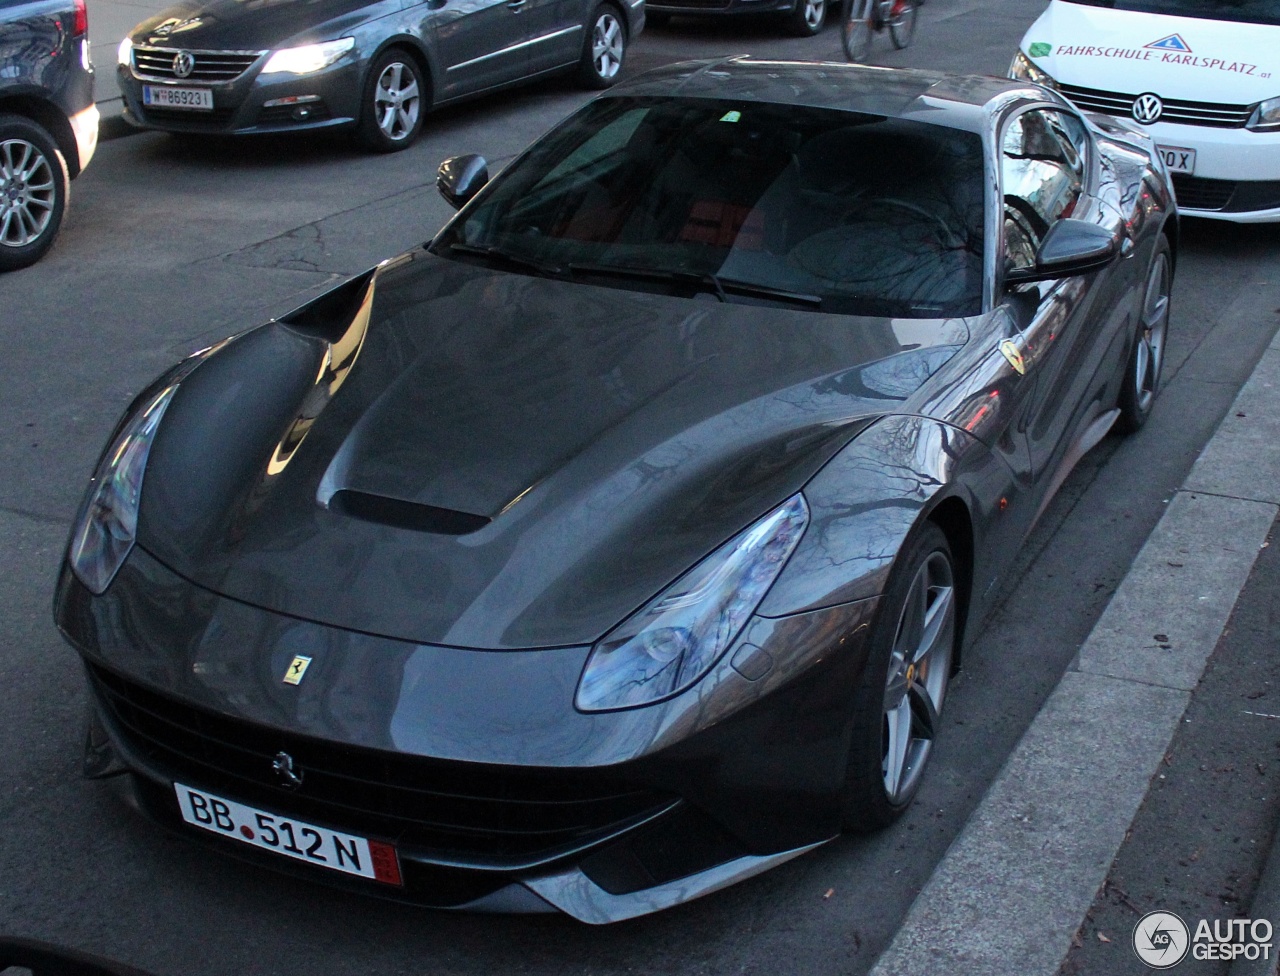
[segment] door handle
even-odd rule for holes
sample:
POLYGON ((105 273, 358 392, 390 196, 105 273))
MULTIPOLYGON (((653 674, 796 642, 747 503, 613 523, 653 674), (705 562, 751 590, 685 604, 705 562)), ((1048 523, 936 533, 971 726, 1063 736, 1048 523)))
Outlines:
POLYGON ((1135 247, 1133 239, 1127 236, 1122 239, 1119 250, 1122 257, 1127 258, 1131 255, 1135 247))

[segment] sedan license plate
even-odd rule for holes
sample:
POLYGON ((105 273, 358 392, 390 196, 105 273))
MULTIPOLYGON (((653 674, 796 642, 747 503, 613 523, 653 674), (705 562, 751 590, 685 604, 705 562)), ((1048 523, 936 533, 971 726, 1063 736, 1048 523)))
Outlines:
POLYGON ((204 111, 213 111, 212 91, 208 89, 143 85, 143 102, 145 106, 204 111))
POLYGON ((1194 174, 1196 159, 1196 149, 1168 146, 1156 146, 1157 150, 1162 157, 1168 170, 1175 173, 1194 174))
POLYGON ((397 853, 391 844, 343 833, 264 811, 196 789, 175 782, 175 789, 183 819, 189 824, 244 843, 323 867, 393 885, 403 885, 397 853))

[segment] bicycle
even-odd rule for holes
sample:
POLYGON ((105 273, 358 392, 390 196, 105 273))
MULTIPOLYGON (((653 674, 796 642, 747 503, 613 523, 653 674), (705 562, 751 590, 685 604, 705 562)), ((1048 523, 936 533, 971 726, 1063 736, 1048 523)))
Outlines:
POLYGON ((887 28, 894 47, 900 50, 905 48, 911 43, 915 30, 919 3, 923 0, 845 0, 845 16, 843 26, 843 43, 846 56, 852 62, 864 62, 869 55, 873 34, 883 31, 887 28))

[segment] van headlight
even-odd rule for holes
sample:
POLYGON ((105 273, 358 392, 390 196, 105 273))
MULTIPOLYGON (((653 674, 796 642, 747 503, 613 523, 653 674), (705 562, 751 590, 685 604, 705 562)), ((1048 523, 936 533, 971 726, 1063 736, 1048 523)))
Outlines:
POLYGON ((646 705, 677 694, 703 677, 735 640, 768 591, 800 539, 810 516, 803 495, 797 494, 715 551, 593 646, 578 685, 575 704, 580 711, 607 711, 646 705))
POLYGON ((1247 128, 1254 131, 1280 131, 1280 97, 1275 97, 1261 102, 1254 111, 1247 123, 1247 128))
POLYGON ((1026 81, 1054 89, 1058 87, 1056 80, 1046 72, 1034 64, 1028 56, 1020 51, 1013 58, 1007 73, 1009 78, 1026 81))

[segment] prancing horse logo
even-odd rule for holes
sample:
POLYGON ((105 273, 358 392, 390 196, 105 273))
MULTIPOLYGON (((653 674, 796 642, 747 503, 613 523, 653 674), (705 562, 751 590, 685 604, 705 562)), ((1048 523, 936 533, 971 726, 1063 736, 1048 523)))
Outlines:
POLYGON ((301 786, 303 779, 303 774, 301 770, 296 768, 292 756, 282 751, 275 755, 272 767, 278 778, 281 786, 287 789, 294 790, 301 786))

